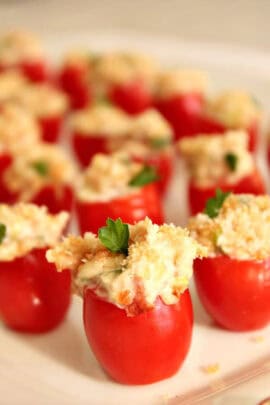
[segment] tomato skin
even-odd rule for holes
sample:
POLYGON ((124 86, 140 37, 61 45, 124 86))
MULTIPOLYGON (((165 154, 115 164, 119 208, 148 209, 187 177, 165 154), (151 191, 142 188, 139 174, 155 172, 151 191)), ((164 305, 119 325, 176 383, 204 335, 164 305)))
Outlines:
POLYGON ((234 184, 228 184, 224 183, 218 184, 215 187, 201 188, 197 186, 192 182, 189 183, 188 195, 190 211, 192 215, 196 214, 203 211, 206 205, 208 199, 215 196, 216 189, 219 188, 224 192, 232 192, 236 194, 245 194, 262 195, 266 193, 266 186, 260 172, 256 169, 253 173, 245 177, 234 184))
POLYGON ((185 136, 191 136, 195 135, 199 133, 198 128, 198 121, 202 114, 202 110, 204 105, 204 95, 200 93, 190 93, 188 94, 180 95, 176 95, 168 99, 161 100, 157 100, 155 104, 156 108, 160 111, 173 127, 174 131, 175 140, 179 140, 181 138, 185 136))
POLYGON ((58 274, 54 265, 47 262, 45 257, 46 249, 34 249, 23 257, 18 258, 10 262, 0 261, 0 316, 4 323, 10 328, 20 332, 35 333, 43 333, 55 328, 61 323, 65 316, 70 303, 71 291, 71 273, 67 270, 58 274))
POLYGON ((41 131, 42 139, 44 142, 55 143, 58 141, 60 136, 63 125, 64 120, 64 116, 62 115, 55 115, 57 116, 40 117, 38 120, 41 131))
POLYGON ((72 136, 72 141, 74 152, 82 167, 87 167, 96 153, 108 153, 107 143, 107 139, 106 135, 98 135, 92 134, 86 135, 76 132, 72 136))
POLYGON ((23 62, 20 64, 20 68, 23 74, 31 81, 37 83, 44 82, 49 80, 49 74, 48 67, 45 61, 41 60, 39 61, 27 61, 23 62))
POLYGON ((182 364, 188 352, 191 342, 193 322, 193 311, 189 292, 185 291, 178 302, 172 305, 166 305, 158 298, 153 309, 132 317, 127 316, 125 310, 119 308, 98 298, 91 290, 86 289, 84 295, 84 304, 83 313, 84 325, 89 344, 97 359, 106 372, 116 381, 125 384, 148 384, 165 379, 175 374, 182 364))
POLYGON ((59 82, 60 86, 66 93, 69 97, 70 103, 71 108, 76 110, 81 109, 87 106, 92 102, 92 98, 91 89, 87 82, 87 78, 88 74, 86 66, 80 65, 73 65, 69 64, 63 67, 59 75, 59 82))
POLYGON ((72 188, 68 185, 59 186, 57 190, 51 185, 44 186, 32 199, 31 202, 40 206, 44 205, 48 207, 49 212, 52 214, 56 214, 63 211, 71 212, 73 206, 74 198, 73 192, 72 188))
POLYGON ((147 88, 143 81, 137 80, 126 84, 118 85, 113 86, 110 90, 108 95, 110 100, 120 108, 130 115, 135 115, 141 113, 147 109, 151 107, 153 102, 151 93, 147 88))
POLYGON ((196 259, 194 265, 194 270, 195 282, 200 299, 207 312, 217 323, 223 327, 233 331, 247 331, 262 328, 270 322, 270 259, 261 261, 233 259, 223 255, 210 258, 205 258, 201 260, 196 259))
POLYGON ((11 155, 7 152, 8 153, 4 153, 0 154, 0 203, 12 203, 15 197, 14 194, 9 191, 4 181, 4 176, 5 170, 9 167, 12 162, 13 159, 11 155))
MULTIPOLYGON (((236 129, 234 128, 230 128, 219 122, 210 117, 202 115, 198 121, 197 134, 218 134, 223 133, 231 129, 236 129)), ((259 122, 256 120, 250 124, 247 128, 238 128, 247 131, 249 140, 248 141, 248 149, 252 152, 256 151, 258 143, 259 135, 259 122)))
POLYGON ((162 205, 154 182, 138 189, 138 192, 103 202, 92 202, 76 201, 75 205, 78 219, 80 232, 83 233, 89 231, 97 234, 99 228, 105 225, 108 217, 114 220, 120 217, 124 223, 133 224, 143 219, 147 216, 155 223, 159 225, 164 224, 164 217, 162 205))

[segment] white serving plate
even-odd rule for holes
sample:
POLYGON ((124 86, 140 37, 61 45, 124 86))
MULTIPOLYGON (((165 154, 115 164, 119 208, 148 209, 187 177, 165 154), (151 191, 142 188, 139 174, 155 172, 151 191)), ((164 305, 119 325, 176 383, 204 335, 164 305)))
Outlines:
MULTIPOLYGON (((225 404, 250 405, 267 395, 265 389, 267 382, 270 390, 270 327, 253 333, 232 333, 215 327, 198 302, 194 289, 192 287, 195 315, 195 325, 191 349, 181 370, 173 378, 147 386, 124 386, 111 381, 104 373, 95 360, 89 348, 84 334, 82 322, 82 304, 80 299, 75 297, 67 319, 56 331, 45 335, 35 336, 15 334, 0 326, 0 403, 4 405, 10 404, 33 405, 39 404, 62 405, 84 404, 93 405, 131 405, 192 404, 203 399, 205 404, 225 404), (265 373, 263 383, 258 379, 251 392, 246 385, 244 391, 227 390, 239 383, 265 373), (213 374, 206 374, 201 368, 214 364, 219 364, 219 371, 213 374), (220 399, 212 400, 212 394, 227 391, 220 399)), ((54 58, 71 46, 77 44, 85 44, 96 50, 109 48, 136 49, 151 53, 170 65, 183 65, 204 68, 208 70, 217 88, 244 87, 254 94, 268 110, 270 106, 268 96, 270 88, 270 56, 254 51, 238 48, 218 47, 207 44, 191 43, 183 43, 173 38, 152 38, 146 35, 111 32, 110 34, 89 32, 75 34, 71 37, 60 38, 56 33, 46 36, 48 49, 54 58)), ((178 161, 173 183, 166 202, 167 221, 184 225, 187 217, 185 186, 185 173, 182 163, 178 161)), ((263 140, 257 158, 263 172, 267 177, 267 169, 264 154, 264 142, 263 140)))

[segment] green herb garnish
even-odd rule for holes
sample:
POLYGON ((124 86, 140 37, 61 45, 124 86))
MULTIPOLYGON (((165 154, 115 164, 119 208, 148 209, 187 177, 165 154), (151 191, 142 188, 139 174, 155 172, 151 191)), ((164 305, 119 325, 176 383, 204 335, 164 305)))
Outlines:
POLYGON ((238 161, 238 156, 232 153, 227 153, 225 156, 225 161, 230 170, 233 172, 236 170, 238 161))
POLYGON ((0 245, 4 239, 6 235, 6 226, 4 224, 0 223, 0 245))
POLYGON ((151 141, 151 147, 153 147, 155 149, 162 149, 169 145, 171 142, 171 140, 170 139, 162 138, 153 138, 151 141))
POLYGON ((102 104, 103 105, 111 106, 112 104, 111 100, 107 97, 105 96, 101 96, 97 98, 95 102, 98 105, 102 104))
POLYGON ((32 167, 40 176, 44 177, 48 175, 49 170, 47 162, 41 161, 36 161, 32 163, 32 167))
POLYGON ((98 232, 98 236, 103 245, 109 250, 114 253, 122 253, 126 255, 128 254, 129 230, 128 224, 123 223, 121 219, 119 218, 115 221, 109 218, 105 221, 107 226, 100 228, 98 232))
POLYGON ((220 189, 217 189, 216 192, 215 197, 213 197, 207 200, 205 210, 204 208, 204 213, 208 215, 210 218, 214 218, 219 215, 219 210, 220 210, 226 198, 229 196, 230 192, 224 192, 220 189))
POLYGON ((130 180, 129 185, 130 186, 135 186, 133 187, 142 186, 156 181, 159 180, 159 177, 156 172, 155 168, 154 168, 150 166, 144 166, 142 170, 130 180))

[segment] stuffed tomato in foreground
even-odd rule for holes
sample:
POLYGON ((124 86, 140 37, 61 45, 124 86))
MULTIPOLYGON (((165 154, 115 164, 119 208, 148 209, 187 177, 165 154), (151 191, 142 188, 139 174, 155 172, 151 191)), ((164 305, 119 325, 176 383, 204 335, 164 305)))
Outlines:
POLYGON ((270 196, 256 196, 245 194, 236 195, 227 193, 223 193, 219 190, 215 198, 209 199, 204 213, 191 218, 188 227, 193 237, 208 249, 208 256, 201 261, 195 261, 194 268, 195 281, 198 293, 202 303, 209 314, 220 326, 235 331, 247 331, 262 328, 270 322, 270 270, 270 247, 269 243, 270 231, 270 196))
POLYGON ((193 316, 192 306, 188 290, 188 285, 192 272, 193 259, 204 254, 204 249, 188 235, 186 230, 170 225, 156 226, 147 218, 134 225, 127 225, 119 219, 115 221, 108 219, 107 225, 99 230, 98 237, 91 233, 87 233, 82 237, 69 237, 47 253, 47 259, 55 264, 58 270, 68 269, 72 271, 75 291, 83 297, 84 303, 83 311, 84 327, 91 348, 104 370, 116 381, 126 384, 147 384, 167 378, 175 374, 183 362, 189 349, 192 334, 193 316))
POLYGON ((65 271, 61 274, 56 271, 55 266, 47 262, 45 256, 47 248, 52 247, 60 240, 68 220, 68 214, 64 212, 55 216, 49 215, 44 207, 40 208, 31 204, 19 204, 12 207, 0 203, 0 317, 6 326, 19 332, 36 333, 46 332, 58 326, 65 316, 69 306, 71 293, 70 288, 71 279, 69 271, 65 271))
POLYGON ((128 155, 120 153, 109 155, 97 154, 90 165, 82 175, 81 180, 76 191, 76 208, 80 231, 83 232, 90 231, 96 234, 99 228, 105 225, 107 217, 114 219, 120 218, 124 221, 132 224, 143 219, 147 216, 156 224, 162 224, 164 220, 163 210, 156 184, 158 177, 154 169, 140 163, 136 163, 131 160, 128 155))
POLYGON ((266 190, 266 186, 263 178, 256 166, 255 161, 252 155, 248 150, 248 136, 246 132, 238 130, 239 131, 228 131, 224 134, 202 135, 192 138, 184 138, 179 143, 179 148, 181 156, 185 159, 189 173, 188 195, 190 211, 192 215, 202 212, 209 198, 214 197, 215 193, 218 188, 225 192, 233 192, 236 194, 251 194, 258 195, 265 194, 266 190))

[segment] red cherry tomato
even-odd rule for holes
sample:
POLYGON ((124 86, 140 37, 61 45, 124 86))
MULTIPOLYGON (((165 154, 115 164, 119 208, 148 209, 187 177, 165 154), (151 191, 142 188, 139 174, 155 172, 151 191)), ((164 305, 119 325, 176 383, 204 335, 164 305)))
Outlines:
POLYGON ((73 205, 74 200, 73 191, 71 187, 67 185, 63 185, 56 189, 50 185, 45 186, 32 198, 31 202, 40 206, 44 205, 48 207, 49 212, 52 214, 56 214, 63 211, 71 212, 73 205))
POLYGON ((109 95, 109 99, 115 104, 129 114, 134 115, 141 113, 152 106, 152 96, 150 92, 142 81, 136 81, 121 85, 116 85, 110 90, 109 95))
POLYGON ((103 202, 90 202, 76 201, 76 208, 79 224, 80 232, 83 233, 89 231, 97 233, 99 228, 105 225, 108 217, 114 220, 120 217, 124 223, 133 224, 143 219, 147 216, 155 223, 161 225, 164 221, 163 209, 160 200, 155 184, 152 183, 140 188, 138 191, 128 195, 103 202))
POLYGON ((44 142, 55 143, 58 141, 63 125, 64 117, 59 115, 60 116, 45 117, 39 118, 39 125, 41 130, 42 138, 44 142))
POLYGON ((46 249, 35 249, 23 257, 18 258, 10 262, 0 262, 0 316, 3 321, 9 328, 22 332, 39 333, 48 331, 58 326, 65 316, 69 306, 71 291, 70 292, 71 279, 70 272, 66 271, 59 273, 56 271, 55 266, 47 262, 45 255, 46 249))
POLYGON ((45 62, 46 61, 40 60, 42 61, 27 61, 23 62, 20 64, 20 68, 22 72, 30 81, 35 82, 43 82, 49 80, 49 76, 48 67, 45 62))
POLYGON ((92 134, 86 135, 79 133, 73 133, 72 140, 73 148, 77 158, 82 166, 83 167, 87 167, 96 153, 108 153, 107 143, 107 139, 106 135, 98 135, 92 134))
POLYGON ((2 153, 1 155, 0 153, 0 203, 12 203, 15 197, 14 194, 10 193, 4 181, 4 174, 5 170, 9 167, 12 162, 12 157, 10 154, 6 153, 2 153))
POLYGON ((92 99, 91 90, 89 85, 87 81, 88 72, 86 67, 81 65, 66 65, 60 73, 59 78, 60 87, 68 94, 70 100, 70 104, 72 109, 80 109, 85 107, 91 103, 92 99))
POLYGON ((100 364, 111 377, 120 383, 129 384, 147 384, 167 378, 176 373, 182 364, 189 350, 192 335, 193 319, 192 305, 189 292, 185 291, 178 302, 172 305, 165 305, 161 299, 157 299, 154 308, 133 317, 128 317, 125 311, 97 297, 90 289, 86 289, 84 295, 84 307, 83 314, 85 331, 91 348, 100 364))
POLYGON ((261 328, 267 325, 270 321, 270 259, 261 261, 232 259, 226 256, 221 255, 213 258, 205 258, 202 260, 195 260, 194 271, 195 281, 198 293, 202 303, 209 314, 218 324, 225 328, 236 331, 247 331, 261 328))
POLYGON ((165 152, 165 153, 159 152, 161 153, 150 154, 144 158, 136 157, 135 155, 134 159, 135 161, 145 163, 146 165, 154 167, 159 177, 159 179, 156 183, 158 190, 162 196, 165 194, 167 190, 172 176, 173 166, 173 156, 170 154, 165 152))
POLYGON ((206 205, 208 199, 215 196, 216 190, 218 187, 224 192, 232 192, 236 194, 248 194, 261 195, 266 193, 266 187, 263 179, 259 171, 255 170, 253 173, 245 177, 236 183, 234 184, 225 184, 227 183, 217 184, 215 187, 201 188, 190 182, 188 192, 190 212, 193 215, 203 211, 206 205))
POLYGON ((204 96, 200 93, 189 93, 191 94, 177 95, 174 96, 169 99, 163 100, 158 100, 155 105, 156 107, 170 123, 174 129, 175 141, 185 136, 189 136, 194 135, 198 133, 198 121, 202 115, 202 111, 204 103, 204 96))

